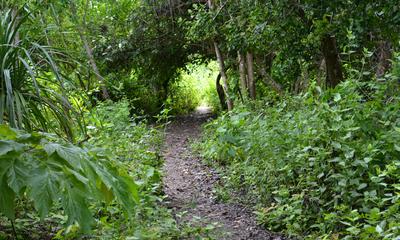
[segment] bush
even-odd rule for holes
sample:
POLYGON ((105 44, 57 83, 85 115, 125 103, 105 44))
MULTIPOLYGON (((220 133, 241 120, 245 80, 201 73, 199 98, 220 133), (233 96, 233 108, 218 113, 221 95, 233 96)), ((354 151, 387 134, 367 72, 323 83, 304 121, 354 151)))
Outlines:
POLYGON ((127 174, 109 161, 105 156, 99 155, 87 149, 80 148, 47 134, 39 133, 28 133, 12 129, 5 125, 0 125, 0 177, 1 194, 0 203, 0 212, 13 222, 16 217, 16 199, 27 199, 32 202, 41 219, 46 217, 55 205, 60 207, 68 217, 67 226, 78 223, 83 231, 88 232, 94 222, 89 206, 93 201, 110 203, 115 197, 123 207, 123 211, 128 215, 133 213, 134 207, 139 200, 137 186, 127 174))
POLYGON ((227 188, 237 188, 245 190, 252 199, 258 202, 257 213, 259 221, 273 231, 283 231, 292 236, 299 236, 312 239, 394 239, 400 236, 400 159, 400 105, 398 96, 386 96, 390 84, 365 83, 346 81, 336 88, 322 93, 320 88, 314 87, 305 95, 298 97, 289 97, 273 107, 259 106, 258 111, 250 111, 247 106, 238 107, 233 112, 226 114, 207 126, 207 138, 202 145, 205 157, 214 159, 226 166, 225 172, 228 180, 227 188))
POLYGON ((100 104, 85 117, 88 125, 87 133, 89 137, 81 142, 81 147, 75 146, 52 135, 41 133, 28 133, 11 129, 4 125, 0 125, 0 193, 0 212, 13 221, 11 226, 0 214, 0 238, 10 239, 10 235, 16 235, 31 239, 42 239, 52 237, 56 239, 76 239, 82 237, 82 229, 88 238, 115 239, 124 239, 128 237, 135 239, 168 239, 175 238, 181 234, 170 211, 160 205, 163 200, 161 192, 161 179, 159 171, 162 161, 159 155, 162 139, 158 131, 147 126, 145 122, 135 120, 129 116, 129 103, 125 101, 114 103, 109 101, 100 104))

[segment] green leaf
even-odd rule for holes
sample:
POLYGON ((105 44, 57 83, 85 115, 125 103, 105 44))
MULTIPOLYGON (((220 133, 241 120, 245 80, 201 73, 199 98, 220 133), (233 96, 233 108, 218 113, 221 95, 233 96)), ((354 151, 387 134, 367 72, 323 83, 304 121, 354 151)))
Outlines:
POLYGON ((33 170, 29 179, 29 185, 30 187, 29 196, 33 199, 35 208, 39 212, 39 216, 43 219, 48 214, 53 202, 53 199, 56 199, 57 193, 57 185, 54 181, 56 177, 49 173, 49 170, 43 167, 41 167, 33 170))
POLYGON ((62 203, 66 213, 68 216, 68 220, 67 224, 70 225, 74 224, 75 220, 79 224, 83 232, 88 233, 90 230, 92 222, 93 224, 93 219, 92 215, 89 210, 87 204, 85 200, 87 198, 79 190, 73 187, 69 186, 65 186, 62 197, 62 203))
POLYGON ((377 225, 375 229, 377 233, 382 234, 383 232, 383 230, 381 226, 379 225, 377 225))
POLYGON ((340 93, 336 93, 334 96, 334 101, 337 102, 341 100, 342 99, 340 93))
POLYGON ((10 166, 10 167, 7 173, 8 181, 8 185, 13 189, 15 193, 19 193, 22 188, 26 186, 26 179, 28 178, 29 174, 27 170, 28 169, 30 169, 25 165, 22 163, 24 162, 19 159, 15 159, 10 166))
POLYGON ((345 152, 345 157, 348 159, 350 159, 354 157, 355 151, 356 150, 350 150, 345 152))
POLYGON ((0 181, 0 212, 2 212, 5 216, 11 220, 15 220, 15 194, 13 190, 9 187, 7 183, 6 176, 4 176, 0 181))
POLYGON ((114 198, 113 192, 109 189, 107 187, 103 182, 101 182, 100 189, 101 193, 103 194, 104 198, 107 203, 110 203, 114 198))
POLYGON ((24 146, 23 144, 20 144, 14 141, 8 140, 0 140, 0 157, 1 159, 2 155, 6 155, 8 153, 12 151, 17 151, 17 152, 22 150, 24 146))
POLYGON ((400 146, 396 144, 394 144, 394 146, 395 150, 400 152, 400 146))
POLYGON ((3 138, 10 140, 15 140, 17 136, 17 133, 9 127, 7 125, 3 124, 1 124, 0 127, 0 136, 3 138))
POLYGON ((81 160, 86 157, 85 154, 82 149, 79 148, 74 146, 64 146, 60 144, 56 143, 49 143, 44 146, 46 153, 50 156, 55 153, 61 158, 65 160, 72 166, 79 169, 80 170, 84 170, 82 169, 81 160))
POLYGON ((333 141, 332 144, 332 146, 336 149, 341 149, 341 147, 342 147, 340 143, 338 142, 333 141))
POLYGON ((361 190, 367 187, 367 184, 365 183, 360 184, 357 189, 357 190, 361 190))

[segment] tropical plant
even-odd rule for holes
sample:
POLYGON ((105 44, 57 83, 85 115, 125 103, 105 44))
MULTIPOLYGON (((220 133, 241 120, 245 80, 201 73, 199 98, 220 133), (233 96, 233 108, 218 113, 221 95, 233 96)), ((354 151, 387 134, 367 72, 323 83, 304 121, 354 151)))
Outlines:
POLYGON ((67 61, 67 56, 60 51, 48 46, 44 46, 32 41, 29 35, 29 32, 23 31, 23 26, 29 19, 29 13, 12 10, 1 11, 0 27, 0 123, 8 123, 11 127, 16 128, 30 130, 52 131, 65 136, 72 140, 73 136, 73 119, 71 115, 73 110, 66 94, 66 79, 56 62, 67 61))
POLYGON ((31 201, 42 219, 47 216, 54 206, 61 208, 68 217, 67 225, 78 223, 83 231, 88 231, 93 223, 93 218, 89 207, 94 201, 110 203, 114 198, 123 206, 124 212, 128 215, 133 213, 134 207, 139 200, 137 186, 129 176, 118 164, 101 155, 87 149, 77 147, 65 142, 54 136, 42 133, 29 133, 11 128, 6 125, 0 125, 0 173, 0 212, 12 221, 16 218, 16 199, 27 199, 31 201))

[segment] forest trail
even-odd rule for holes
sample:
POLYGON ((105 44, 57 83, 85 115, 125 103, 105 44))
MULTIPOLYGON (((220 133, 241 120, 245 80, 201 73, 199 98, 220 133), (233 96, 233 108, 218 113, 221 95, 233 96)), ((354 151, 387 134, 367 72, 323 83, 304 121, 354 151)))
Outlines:
POLYGON ((257 226, 251 210, 238 204, 222 203, 217 201, 216 197, 213 190, 220 179, 216 171, 204 164, 199 156, 192 152, 190 145, 192 141, 199 138, 201 134, 201 124, 207 121, 211 116, 210 111, 205 108, 200 108, 194 113, 184 117, 180 117, 173 122, 167 127, 166 138, 166 145, 164 153, 165 162, 164 169, 164 190, 168 197, 169 206, 174 210, 175 215, 179 215, 185 212, 184 217, 177 219, 179 222, 193 223, 194 226, 214 224, 216 225, 212 235, 217 239, 226 239, 237 240, 241 239, 262 240, 281 240, 282 238, 268 232, 257 226))

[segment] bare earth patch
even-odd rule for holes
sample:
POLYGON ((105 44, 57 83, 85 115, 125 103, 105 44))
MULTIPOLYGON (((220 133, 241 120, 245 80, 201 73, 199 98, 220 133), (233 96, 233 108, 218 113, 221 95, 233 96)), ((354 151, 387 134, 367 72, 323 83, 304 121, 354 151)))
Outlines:
POLYGON ((186 212, 185 217, 177 219, 181 221, 193 223, 194 222, 203 226, 215 223, 217 227, 214 230, 217 239, 229 239, 233 240, 250 239, 281 240, 282 238, 266 231, 261 227, 256 224, 254 217, 250 209, 238 204, 224 203, 218 202, 213 192, 213 188, 219 181, 219 176, 213 169, 202 163, 202 159, 191 151, 190 146, 191 141, 200 137, 201 131, 200 125, 210 118, 209 110, 201 109, 189 116, 179 118, 167 127, 165 152, 164 153, 165 162, 164 171, 164 190, 168 197, 170 207, 173 208, 175 214, 179 215, 186 212))

